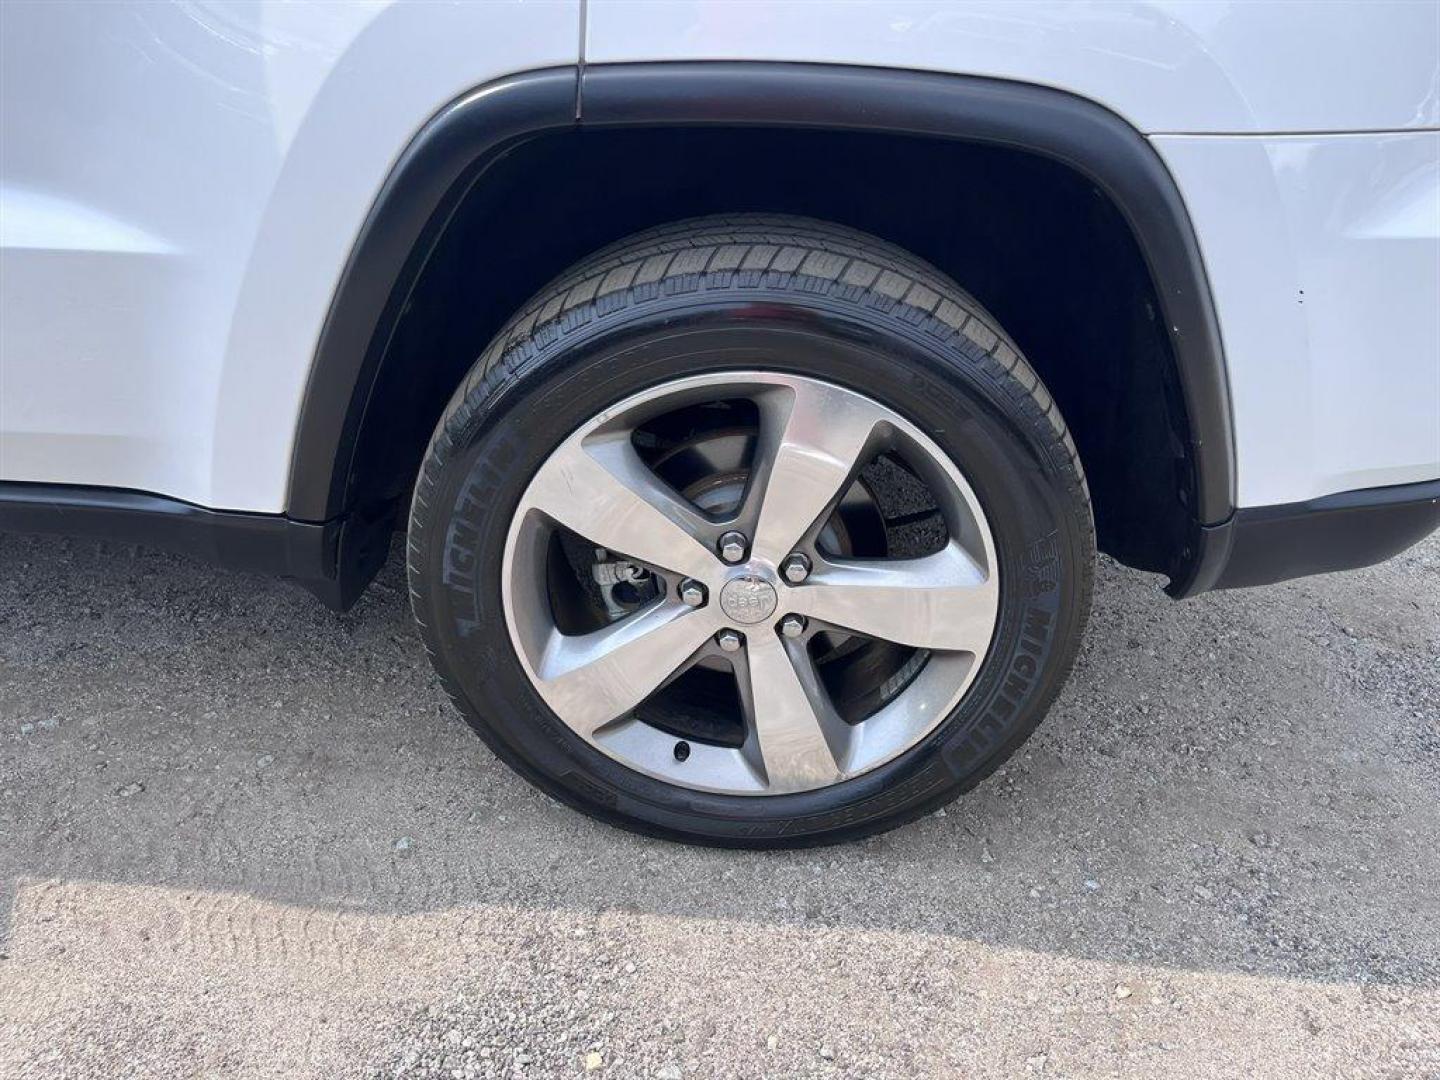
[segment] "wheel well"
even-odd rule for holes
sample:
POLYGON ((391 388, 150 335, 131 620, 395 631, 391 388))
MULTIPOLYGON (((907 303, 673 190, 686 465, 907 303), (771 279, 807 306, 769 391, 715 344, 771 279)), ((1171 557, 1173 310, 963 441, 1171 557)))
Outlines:
POLYGON ((987 306, 1015 339, 1056 398, 1072 432, 1089 478, 1101 550, 1132 566, 1183 578, 1196 555, 1197 470, 1182 384, 1153 281, 1129 225, 1110 198, 1082 174, 1049 158, 1001 146, 885 133, 734 127, 564 130, 532 137, 491 165, 458 203, 414 283, 384 352, 354 448, 348 491, 354 506, 402 506, 437 418, 457 384, 507 318, 550 279, 592 250, 653 224, 715 212, 760 211, 802 214, 857 227, 900 245, 940 267, 987 306))

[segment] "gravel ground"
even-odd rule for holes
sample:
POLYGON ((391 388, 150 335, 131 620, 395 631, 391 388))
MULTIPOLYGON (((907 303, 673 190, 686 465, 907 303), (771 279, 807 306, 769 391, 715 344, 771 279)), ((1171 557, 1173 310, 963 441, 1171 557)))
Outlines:
POLYGON ((603 828, 535 793, 491 758, 442 698, 410 626, 400 566, 394 560, 356 611, 336 618, 286 584, 224 573, 166 554, 0 536, 0 1076, 344 1076, 861 1077, 879 1076, 1440 1077, 1440 538, 1371 571, 1173 604, 1148 576, 1102 565, 1093 620, 1076 675, 1043 728, 1009 766, 948 811, 869 842, 812 852, 763 854, 688 849, 603 828))

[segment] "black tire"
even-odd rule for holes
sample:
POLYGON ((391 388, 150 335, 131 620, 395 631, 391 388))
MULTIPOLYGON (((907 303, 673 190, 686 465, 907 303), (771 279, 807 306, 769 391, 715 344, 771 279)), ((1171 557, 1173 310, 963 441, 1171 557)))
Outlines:
POLYGON ((498 756, 538 787, 579 810, 628 829, 691 842, 750 847, 825 844, 889 829, 938 808, 989 775, 1032 733, 1071 669, 1089 611, 1095 546, 1088 494, 1077 453, 1050 394, 993 318, 946 276, 901 249, 853 230, 804 219, 766 215, 691 220, 641 233, 586 259, 544 290, 498 334, 454 395, 438 424, 417 481, 409 527, 407 572, 424 643, 453 701, 498 756), (759 797, 711 794, 667 784, 626 768, 576 737, 542 702, 512 650, 501 605, 500 566, 512 515, 529 479, 554 447, 601 409, 666 378, 734 367, 740 349, 747 365, 813 376, 861 391, 906 417, 951 456, 970 482, 993 529, 1001 583, 999 623, 979 674, 950 716, 911 750, 871 771, 818 791, 759 797))

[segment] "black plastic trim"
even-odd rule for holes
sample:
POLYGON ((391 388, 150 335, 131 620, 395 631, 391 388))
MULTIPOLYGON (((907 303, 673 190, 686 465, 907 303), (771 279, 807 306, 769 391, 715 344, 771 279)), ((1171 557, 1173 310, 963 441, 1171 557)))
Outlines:
MULTIPOLYGON (((153 494, 113 489, 0 481, 0 532, 55 534, 142 545, 190 555, 231 569, 255 571, 296 580, 335 611, 348 610, 385 559, 391 535, 391 514, 353 515, 323 523, 300 522, 285 516, 213 510, 153 494)), ((1215 590, 1265 585, 1302 576, 1364 567, 1386 560, 1440 529, 1440 479, 1413 484, 1351 491, 1298 503, 1239 509, 1228 522, 1204 530, 1209 572, 1172 585, 1169 591, 1178 598, 1215 590)))
MULTIPOLYGON (((521 74, 483 87, 450 104, 409 145, 377 200, 340 283, 320 341, 304 403, 292 467, 288 513, 298 520, 325 521, 350 512, 349 484, 354 444, 396 315, 450 212, 488 164, 528 136, 572 126, 597 127, 715 125, 811 128, 898 133, 1006 145, 1056 159, 1086 175, 1113 200, 1131 227, 1155 282, 1178 365, 1191 431, 1196 472, 1197 526, 1227 521, 1234 504, 1234 468, 1229 403, 1221 340, 1198 243, 1178 189, 1157 154, 1141 134, 1105 107, 1067 93, 1033 85, 959 75, 788 63, 693 62, 586 66, 521 74)), ((1197 560, 1210 550, 1197 536, 1197 560)), ((1191 578, 1213 568, 1196 566, 1191 578)))
POLYGON ((1440 529, 1440 483, 1439 479, 1419 483, 1350 491, 1298 503, 1239 509, 1228 523, 1205 530, 1209 557, 1203 561, 1213 572, 1172 587, 1173 596, 1192 596, 1206 591, 1264 585, 1303 576, 1364 567, 1384 561, 1440 529))
POLYGON ((0 481, 0 532, 53 534, 140 545, 190 555, 221 566, 294 579, 334 610, 344 610, 352 605, 384 559, 389 542, 388 519, 380 533, 368 527, 368 520, 359 518, 321 523, 299 522, 280 515, 218 511, 158 495, 115 489, 0 481))

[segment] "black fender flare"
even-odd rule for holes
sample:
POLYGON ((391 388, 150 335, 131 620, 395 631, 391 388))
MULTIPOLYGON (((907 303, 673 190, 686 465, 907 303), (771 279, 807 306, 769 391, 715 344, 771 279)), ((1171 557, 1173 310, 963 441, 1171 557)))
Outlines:
POLYGON ((1178 370, 1190 431, 1197 500, 1189 574, 1170 585, 1172 594, 1188 595, 1214 576, 1209 564, 1225 553, 1207 539, 1235 513, 1235 468, 1231 416, 1222 340, 1201 253, 1185 204, 1167 168, 1145 137, 1115 113, 1086 98, 1030 84, 961 75, 876 68, 765 62, 670 62, 554 68, 506 77, 461 96, 434 116, 406 147, 372 207, 335 292, 318 344, 298 422, 286 514, 297 522, 330 522, 351 512, 351 461, 381 361, 403 303, 451 212, 489 165, 529 137, 565 129, 711 125, 872 131, 1003 145, 1058 160, 1083 175, 1111 199, 1130 227, 1153 280, 1178 370))

